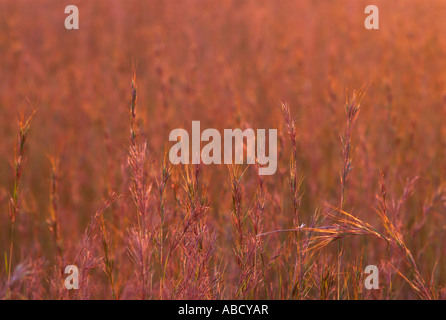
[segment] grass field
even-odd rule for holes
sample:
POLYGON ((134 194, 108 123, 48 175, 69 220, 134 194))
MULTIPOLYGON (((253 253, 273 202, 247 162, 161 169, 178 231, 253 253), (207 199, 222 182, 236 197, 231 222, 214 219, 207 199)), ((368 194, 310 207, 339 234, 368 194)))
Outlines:
POLYGON ((375 1, 257 0, 166 0, 24 1, 0 0, 0 299, 446 299, 446 125, 446 4, 445 0, 375 1), (169 132, 178 127, 190 131, 194 119, 204 128, 278 129, 278 171, 272 176, 258 176, 257 165, 172 165, 169 160, 169 132), (64 7, 72 3, 79 7, 80 30, 66 30, 64 7), (380 30, 366 30, 364 9, 369 3, 378 6, 380 30), (79 268, 79 290, 67 290, 64 285, 68 264, 79 268), (367 265, 378 266, 379 289, 366 289, 367 265))

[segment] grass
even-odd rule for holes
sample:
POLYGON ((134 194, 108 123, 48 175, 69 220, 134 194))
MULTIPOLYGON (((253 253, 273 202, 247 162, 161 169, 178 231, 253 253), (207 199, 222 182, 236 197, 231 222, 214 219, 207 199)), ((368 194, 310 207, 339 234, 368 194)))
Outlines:
POLYGON ((80 29, 72 32, 56 26, 63 17, 53 0, 28 1, 0 1, 0 79, 0 138, 0 252, 5 259, 0 268, 0 299, 446 299, 445 214, 445 125, 446 107, 444 19, 445 1, 433 0, 426 7, 423 1, 379 1, 381 30, 368 31, 363 27, 365 2, 352 0, 341 6, 313 1, 144 1, 99 1, 78 4, 81 18, 80 29), (258 176, 258 165, 172 165, 168 158, 170 131, 180 127, 189 131, 192 120, 199 120, 202 128, 278 129, 278 170, 273 176, 258 176), (65 266, 73 264, 80 269, 79 291, 64 289, 65 266), (367 290, 364 284, 367 265, 379 267, 379 290, 367 290))

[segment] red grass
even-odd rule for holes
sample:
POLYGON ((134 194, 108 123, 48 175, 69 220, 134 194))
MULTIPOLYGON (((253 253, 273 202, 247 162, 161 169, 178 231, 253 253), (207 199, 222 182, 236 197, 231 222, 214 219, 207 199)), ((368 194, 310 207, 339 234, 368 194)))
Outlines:
POLYGON ((445 219, 445 127, 443 121, 446 115, 444 17, 445 1, 379 1, 381 30, 368 31, 363 28, 365 1, 351 0, 340 6, 334 2, 249 0, 245 1, 72 1, 80 7, 80 30, 63 29, 63 5, 55 1, 0 1, 0 136, 0 252, 5 259, 0 268, 0 299, 442 299, 446 298, 445 219), (278 129, 278 170, 273 176, 258 176, 258 165, 172 165, 168 158, 170 130, 182 127, 189 130, 192 120, 199 120, 204 128, 278 129), (64 289, 65 267, 74 263, 80 270, 80 290, 64 289), (366 265, 379 266, 379 290, 367 290, 364 285, 366 265))

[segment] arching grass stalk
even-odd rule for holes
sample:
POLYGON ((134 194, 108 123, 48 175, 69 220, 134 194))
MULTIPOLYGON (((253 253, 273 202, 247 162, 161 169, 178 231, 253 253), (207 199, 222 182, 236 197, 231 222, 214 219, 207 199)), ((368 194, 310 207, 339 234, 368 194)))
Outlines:
MULTIPOLYGON (((344 134, 341 137, 341 141, 343 146, 342 153, 342 165, 340 179, 341 188, 340 203, 340 210, 342 211, 344 207, 346 195, 348 174, 352 169, 352 158, 353 154, 352 149, 352 132, 360 111, 360 104, 365 93, 361 90, 359 91, 354 91, 350 100, 346 100, 345 110, 347 117, 347 123, 344 134)), ((343 238, 338 243, 337 280, 337 299, 340 300, 342 295, 341 288, 342 259, 343 255, 343 238)), ((345 226, 341 225, 338 227, 342 228, 345 226)))
MULTIPOLYGON (((291 141, 292 151, 290 158, 290 178, 289 176, 290 189, 292 197, 293 224, 295 228, 300 226, 300 212, 301 198, 302 198, 300 189, 302 181, 298 176, 297 157, 296 131, 295 129, 294 120, 292 120, 289 106, 283 103, 281 105, 282 114, 284 118, 288 135, 291 141)), ((300 245, 301 241, 301 237, 299 232, 297 232, 293 235, 294 249, 296 256, 293 271, 293 278, 290 289, 291 299, 296 293, 297 299, 301 299, 302 279, 302 257, 300 245)))
POLYGON ((19 121, 19 137, 18 142, 14 149, 14 181, 13 194, 10 198, 9 209, 9 215, 11 223, 10 242, 9 261, 6 261, 8 282, 7 291, 7 297, 10 298, 10 292, 12 261, 14 246, 14 234, 16 218, 20 210, 21 201, 19 193, 19 185, 22 173, 25 151, 25 146, 32 120, 36 112, 34 110, 29 117, 25 119, 24 113, 21 114, 19 121))

